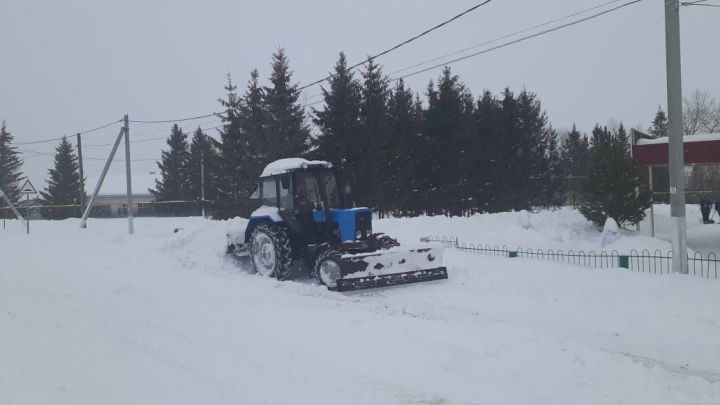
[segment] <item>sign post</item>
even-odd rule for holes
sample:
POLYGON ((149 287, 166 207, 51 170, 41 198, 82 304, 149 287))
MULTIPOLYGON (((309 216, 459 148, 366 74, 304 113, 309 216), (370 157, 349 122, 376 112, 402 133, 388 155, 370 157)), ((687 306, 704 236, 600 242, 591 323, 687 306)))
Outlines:
MULTIPOLYGON (((20 189, 20 193, 26 195, 26 201, 30 201, 30 195, 34 195, 37 194, 37 191, 30 181, 28 178, 20 189)), ((27 203, 26 210, 26 231, 28 235, 30 232, 30 205, 31 204, 27 203)))

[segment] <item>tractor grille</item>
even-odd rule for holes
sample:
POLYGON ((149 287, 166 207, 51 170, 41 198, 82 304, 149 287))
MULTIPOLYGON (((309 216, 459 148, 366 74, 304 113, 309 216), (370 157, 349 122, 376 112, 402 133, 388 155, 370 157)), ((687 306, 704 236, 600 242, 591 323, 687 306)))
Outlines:
POLYGON ((356 240, 366 240, 372 232, 372 212, 358 212, 356 215, 356 240))

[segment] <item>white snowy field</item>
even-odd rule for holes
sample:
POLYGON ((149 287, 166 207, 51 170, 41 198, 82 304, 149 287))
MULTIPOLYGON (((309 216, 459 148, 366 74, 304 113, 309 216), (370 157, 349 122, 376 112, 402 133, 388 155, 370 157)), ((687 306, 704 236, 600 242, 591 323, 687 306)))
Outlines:
MULTIPOLYGON (((243 227, 245 220, 214 222, 196 218, 136 219, 136 234, 128 237, 126 220, 91 220, 86 230, 77 229, 77 220, 34 222, 30 237, 13 221, 0 235, 0 404, 244 404, 609 404, 720 404, 720 281, 681 276, 655 276, 618 269, 594 270, 541 261, 473 255, 446 250, 449 280, 352 293, 334 293, 306 279, 282 283, 252 275, 224 256, 225 232, 243 227)), ((569 209, 532 215, 533 229, 522 229, 519 214, 483 215, 468 219, 428 218, 379 220, 374 227, 412 243, 426 234, 446 234, 485 243, 536 248, 599 249, 600 234, 569 209)), ((611 249, 663 247, 664 242, 627 232, 611 249)))

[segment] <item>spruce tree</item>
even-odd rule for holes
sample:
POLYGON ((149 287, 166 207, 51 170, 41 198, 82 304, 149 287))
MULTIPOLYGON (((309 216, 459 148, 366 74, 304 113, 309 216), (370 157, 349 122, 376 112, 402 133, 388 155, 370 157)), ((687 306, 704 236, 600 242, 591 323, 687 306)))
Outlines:
MULTIPOLYGON (((17 203, 20 197, 19 188, 21 186, 20 182, 24 179, 20 171, 22 164, 17 148, 12 146, 13 136, 7 131, 5 122, 3 121, 0 127, 0 188, 13 203, 17 203)), ((0 206, 6 206, 5 200, 0 197, 0 206)))
POLYGON ((220 115, 223 125, 220 130, 221 140, 221 167, 220 184, 221 186, 219 198, 222 202, 221 207, 228 207, 236 203, 241 192, 241 186, 242 182, 241 175, 242 171, 240 159, 242 150, 242 138, 240 112, 241 104, 241 100, 237 93, 237 88, 233 83, 230 74, 228 74, 225 89, 227 93, 226 99, 218 99, 225 111, 220 115))
POLYGON ((651 126, 648 130, 649 134, 656 138, 663 137, 668 135, 668 119, 665 113, 660 106, 658 110, 655 117, 652 122, 651 126))
POLYGON ((388 102, 388 111, 390 131, 384 145, 384 154, 386 160, 384 164, 383 177, 380 182, 380 194, 385 196, 383 210, 402 215, 407 215, 412 204, 414 168, 414 162, 417 157, 417 144, 422 122, 422 110, 415 102, 413 91, 405 87, 404 81, 400 79, 391 93, 388 102))
POLYGON ((639 223, 645 216, 645 211, 650 205, 649 191, 645 187, 641 187, 639 172, 630 155, 630 143, 624 128, 621 124, 616 133, 612 133, 606 128, 595 127, 593 131, 589 156, 589 172, 585 200, 580 208, 580 212, 589 220, 602 227, 607 218, 614 218, 620 226, 625 226, 639 223))
POLYGON ((354 77, 353 73, 347 70, 347 62, 344 53, 340 53, 329 82, 329 88, 322 87, 321 91, 324 99, 324 106, 322 110, 314 110, 314 124, 319 128, 319 133, 313 141, 314 150, 312 154, 313 158, 329 161, 344 171, 349 185, 354 186, 354 173, 360 156, 356 145, 359 140, 360 124, 361 85, 354 77))
POLYGON ((177 124, 173 124, 172 132, 167 141, 170 150, 162 150, 161 161, 157 163, 160 170, 161 179, 156 181, 156 186, 155 190, 149 190, 155 197, 159 201, 188 200, 195 200, 196 196, 192 194, 190 186, 190 175, 189 170, 190 154, 187 140, 187 136, 177 124))
POLYGON ((363 80, 361 92, 360 117, 360 131, 354 152, 356 156, 353 172, 354 182, 353 186, 355 191, 353 196, 358 205, 367 206, 383 207, 387 205, 385 197, 381 195, 379 186, 385 172, 384 169, 389 156, 385 147, 385 143, 389 134, 388 98, 389 94, 388 81, 382 72, 382 68, 370 59, 362 73, 363 80))
POLYGON ((567 185, 566 189, 568 202, 575 206, 581 202, 582 192, 587 182, 589 149, 589 141, 587 136, 581 134, 574 124, 572 130, 563 141, 560 153, 562 164, 562 168, 567 180, 567 185))
POLYGON ((473 116, 474 104, 473 97, 456 75, 452 75, 450 68, 446 67, 438 80, 437 90, 431 82, 427 89, 428 106, 426 110, 423 129, 426 155, 433 157, 426 167, 428 183, 424 185, 424 195, 427 206, 432 213, 461 214, 471 202, 465 186, 467 180, 465 148, 473 136, 473 116))
POLYGON ((268 114, 265 102, 265 92, 258 82, 259 74, 257 70, 253 70, 240 104, 239 113, 241 144, 238 152, 240 165, 239 174, 239 188, 243 197, 248 196, 252 191, 257 180, 263 169, 272 159, 268 152, 268 141, 267 132, 268 114))
POLYGON ((283 48, 273 54, 272 69, 270 77, 270 86, 265 88, 265 102, 267 110, 267 138, 266 148, 268 152, 267 161, 273 161, 280 158, 303 157, 308 150, 310 139, 310 132, 305 120, 304 108, 299 101, 300 92, 297 84, 291 84, 292 73, 289 67, 289 62, 283 48))
POLYGON ((214 202, 218 197, 218 190, 220 187, 220 181, 221 163, 216 141, 205 134, 200 127, 194 132, 190 147, 190 152, 188 164, 189 184, 189 200, 200 200, 202 195, 202 180, 201 173, 204 173, 204 182, 205 200, 209 202, 214 202), (204 171, 200 168, 204 166, 204 171))
POLYGON ((471 195, 473 199, 473 212, 491 212, 497 210, 500 205, 500 192, 505 183, 503 178, 506 168, 506 161, 502 158, 510 152, 505 145, 507 139, 504 135, 501 127, 502 109, 501 102, 488 91, 485 91, 478 100, 474 114, 474 120, 476 124, 475 136, 468 148, 468 171, 471 181, 468 186, 472 190, 471 195))
POLYGON ((570 176, 586 176, 588 168, 589 141, 587 136, 581 134, 574 124, 571 132, 567 134, 562 144, 561 151, 561 155, 565 172, 570 176))
MULTIPOLYGON (((649 134, 656 138, 668 136, 668 118, 660 106, 648 130, 649 134)), ((667 193, 669 190, 669 170, 668 166, 652 166, 653 176, 653 190, 667 193)), ((708 167, 700 166, 695 166, 692 170, 691 180, 697 177, 696 174, 701 173, 708 169, 708 167)))
POLYGON ((520 198, 512 206, 516 209, 521 208, 528 209, 536 207, 552 207, 560 205, 559 196, 561 195, 562 181, 559 171, 559 155, 557 150, 556 135, 555 131, 549 126, 547 116, 535 94, 524 90, 517 96, 517 116, 515 120, 515 124, 520 132, 521 144, 519 149, 521 156, 516 162, 523 172, 520 177, 515 179, 516 195, 520 198))
MULTIPOLYGON (((45 190, 40 192, 45 205, 70 205, 79 204, 81 195, 84 191, 84 179, 80 178, 78 157, 75 152, 73 145, 64 136, 56 148, 53 168, 49 169, 49 178, 45 190)), ((64 219, 78 214, 79 210, 72 207, 57 207, 48 209, 43 213, 46 217, 54 219, 64 219)))

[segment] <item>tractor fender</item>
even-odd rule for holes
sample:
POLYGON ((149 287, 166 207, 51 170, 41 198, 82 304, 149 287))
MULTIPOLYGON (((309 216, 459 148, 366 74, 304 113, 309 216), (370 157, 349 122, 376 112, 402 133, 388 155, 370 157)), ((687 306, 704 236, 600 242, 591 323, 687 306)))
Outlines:
POLYGON ((275 207, 262 206, 256 210, 251 216, 245 231, 245 243, 249 243, 251 235, 257 226, 262 223, 282 224, 284 221, 280 215, 279 210, 275 207))

